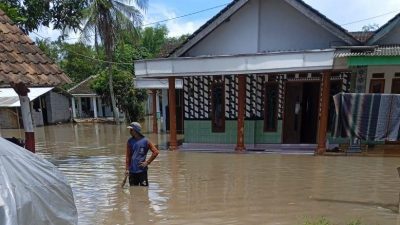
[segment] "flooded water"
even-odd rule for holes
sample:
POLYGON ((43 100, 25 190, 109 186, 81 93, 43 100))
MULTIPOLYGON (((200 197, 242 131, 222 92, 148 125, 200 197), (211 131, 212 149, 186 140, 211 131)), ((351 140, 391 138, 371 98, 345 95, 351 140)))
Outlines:
MULTIPOLYGON (((122 189, 120 185, 124 176, 125 148, 129 135, 125 127, 106 124, 75 125, 69 124, 36 128, 37 152, 58 166, 66 175, 73 189, 79 216, 79 225, 154 224, 269 224, 302 225, 308 219, 325 217, 336 224, 346 224, 359 218, 363 224, 395 224, 400 225, 400 218, 397 212, 400 188, 399 178, 396 169, 400 164, 400 158, 362 157, 322 157, 266 154, 248 154, 177 152, 162 151, 158 158, 151 164, 149 171, 150 188, 136 187, 122 189)), ((164 135, 150 135, 150 139, 162 147, 168 138, 164 135)), ((20 136, 20 132, 13 130, 2 130, 3 137, 20 136)))

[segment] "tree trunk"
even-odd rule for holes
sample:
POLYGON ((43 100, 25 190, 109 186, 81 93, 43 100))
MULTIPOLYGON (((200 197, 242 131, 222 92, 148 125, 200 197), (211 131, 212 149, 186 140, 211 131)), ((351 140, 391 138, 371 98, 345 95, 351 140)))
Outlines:
POLYGON ((110 64, 108 69, 109 77, 109 86, 111 101, 113 110, 114 120, 116 124, 118 124, 120 123, 119 118, 119 111, 116 105, 115 94, 114 95, 113 82, 113 77, 111 64, 110 64))

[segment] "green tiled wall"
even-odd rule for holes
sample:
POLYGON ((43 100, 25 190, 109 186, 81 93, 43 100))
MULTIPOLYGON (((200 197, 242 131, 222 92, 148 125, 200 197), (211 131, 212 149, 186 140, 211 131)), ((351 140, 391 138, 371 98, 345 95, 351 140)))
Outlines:
MULTIPOLYGON (((207 120, 185 120, 184 124, 185 140, 186 143, 204 143, 227 144, 236 144, 237 140, 237 121, 225 121, 225 133, 212 133, 211 121, 207 120)), ((278 122, 278 132, 263 132, 263 122, 261 119, 260 121, 246 120, 245 123, 245 144, 266 144, 270 143, 273 144, 277 143, 281 143, 282 121, 278 122)))

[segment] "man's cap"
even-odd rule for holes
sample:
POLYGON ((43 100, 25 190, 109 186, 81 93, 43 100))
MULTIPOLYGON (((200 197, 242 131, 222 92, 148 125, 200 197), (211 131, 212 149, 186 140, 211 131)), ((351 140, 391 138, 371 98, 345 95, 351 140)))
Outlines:
POLYGON ((133 122, 126 128, 131 129, 132 129, 139 134, 143 136, 143 134, 141 132, 142 127, 141 127, 140 123, 136 122, 133 122))

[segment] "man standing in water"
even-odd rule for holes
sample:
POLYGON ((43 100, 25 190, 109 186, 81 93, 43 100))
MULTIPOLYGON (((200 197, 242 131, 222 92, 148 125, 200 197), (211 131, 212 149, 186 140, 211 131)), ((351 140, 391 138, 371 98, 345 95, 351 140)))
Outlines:
POLYGON ((130 174, 129 175, 129 182, 130 186, 148 186, 148 175, 147 173, 148 167, 154 159, 158 156, 159 152, 157 148, 146 138, 141 133, 141 125, 137 122, 133 122, 127 127, 130 131, 132 137, 128 140, 126 154, 126 175, 130 174), (146 156, 150 148, 152 154, 150 158, 146 161, 146 156))

